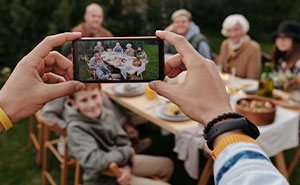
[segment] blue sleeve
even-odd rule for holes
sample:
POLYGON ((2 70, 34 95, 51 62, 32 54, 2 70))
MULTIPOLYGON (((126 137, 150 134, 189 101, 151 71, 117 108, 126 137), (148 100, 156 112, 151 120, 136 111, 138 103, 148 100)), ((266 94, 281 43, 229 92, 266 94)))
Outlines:
POLYGON ((199 53, 204 57, 210 59, 212 59, 211 52, 210 48, 207 42, 205 41, 200 41, 198 45, 198 53, 199 53))
POLYGON ((237 142, 239 143, 234 143, 226 147, 219 155, 216 160, 214 164, 214 175, 216 185, 233 185, 237 184, 242 185, 258 184, 263 185, 288 185, 288 183, 282 175, 274 166, 268 157, 261 149, 258 145, 252 143, 242 142, 237 142))

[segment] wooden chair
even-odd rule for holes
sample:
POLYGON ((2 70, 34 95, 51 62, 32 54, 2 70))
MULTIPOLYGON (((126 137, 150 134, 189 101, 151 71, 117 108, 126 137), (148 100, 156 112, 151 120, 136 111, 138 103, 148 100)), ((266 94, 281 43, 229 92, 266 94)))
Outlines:
POLYGON ((43 119, 42 121, 40 110, 33 115, 32 114, 29 118, 29 145, 30 147, 34 146, 37 152, 36 161, 39 166, 41 163, 42 156, 43 138, 43 123, 42 125, 43 119), (35 125, 37 125, 37 135, 39 136, 36 136, 34 131, 35 129, 35 125), (35 119, 37 120, 37 124, 35 123, 35 119))
POLYGON ((43 155, 42 176, 42 185, 46 185, 49 181, 51 185, 56 185, 56 183, 48 170, 48 151, 51 151, 59 162, 60 162, 61 174, 60 184, 63 185, 67 185, 68 168, 73 166, 74 167, 76 163, 76 160, 70 156, 69 157, 69 153, 67 145, 67 136, 66 129, 63 129, 55 123, 50 123, 45 121, 43 122, 44 126, 44 138, 43 155), (51 140, 50 139, 50 132, 53 132, 64 137, 65 139, 64 150, 64 154, 62 155, 57 151, 56 147, 58 144, 60 140, 59 138, 51 140))
MULTIPOLYGON (((108 176, 117 177, 117 178, 121 176, 122 174, 119 168, 116 163, 115 164, 114 162, 109 165, 109 169, 105 170, 101 172, 102 174, 108 176)), ((75 185, 83 185, 82 182, 82 169, 78 161, 76 159, 75 179, 74 184, 75 185)))
MULTIPOLYGON (((288 177, 290 177, 292 173, 298 162, 300 155, 300 145, 298 145, 296 153, 293 158, 288 168, 288 177)), ((300 136, 299 139, 300 141, 300 136)))

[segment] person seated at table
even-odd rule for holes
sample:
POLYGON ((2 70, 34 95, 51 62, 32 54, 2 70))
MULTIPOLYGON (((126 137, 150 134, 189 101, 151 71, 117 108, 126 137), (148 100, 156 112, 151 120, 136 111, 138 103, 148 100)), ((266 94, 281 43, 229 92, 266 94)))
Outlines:
POLYGON ((222 66, 222 71, 226 73, 232 73, 237 76, 243 78, 248 78, 257 79, 259 76, 261 64, 261 52, 259 44, 255 41, 250 38, 247 34, 249 30, 249 23, 243 15, 239 14, 234 14, 227 17, 226 18, 223 23, 221 32, 227 39, 222 42, 220 50, 220 54, 217 58, 217 63, 222 66))
POLYGON ((272 61, 271 65, 272 69, 285 71, 289 70, 291 72, 296 74, 296 73, 300 72, 300 26, 297 22, 289 20, 281 22, 274 36, 274 41, 275 43, 273 48, 272 57, 272 61))
POLYGON ((140 44, 139 43, 135 56, 136 54, 137 59, 139 57, 141 59, 147 59, 147 55, 143 49, 143 46, 140 44))
POLYGON ((100 41, 98 41, 96 47, 95 45, 95 49, 97 49, 100 53, 100 55, 103 51, 104 53, 104 48, 102 46, 100 41))
POLYGON ((125 54, 128 56, 134 56, 134 49, 132 49, 132 46, 129 42, 126 46, 125 54))
POLYGON ((134 185, 148 184, 159 185, 165 185, 169 183, 150 179, 151 177, 155 176, 167 180, 171 177, 173 170, 173 163, 169 158, 144 155, 135 155, 130 143, 129 139, 124 131, 118 122, 112 111, 103 106, 103 99, 101 87, 97 84, 86 84, 85 89, 72 94, 69 98, 71 105, 66 102, 65 106, 67 113, 67 123, 68 145, 70 153, 73 156, 77 159, 84 170, 83 179, 85 185, 93 185, 97 184, 106 185, 116 184, 127 185, 129 184, 134 185), (103 175, 101 171, 106 170, 111 162, 115 162, 120 168, 122 173, 121 177, 117 178, 103 175))
POLYGON ((94 55, 90 60, 88 64, 89 68, 91 68, 96 69, 97 67, 96 58, 99 58, 100 56, 101 55, 99 50, 98 49, 94 49, 94 51, 93 49, 94 55))
POLYGON ((118 41, 113 49, 113 52, 123 53, 123 48, 121 47, 119 42, 118 41))
POLYGON ((105 80, 107 79, 112 80, 113 78, 112 79, 112 74, 111 70, 109 70, 108 66, 104 62, 102 57, 97 57, 96 59, 95 57, 96 65, 97 65, 96 68, 96 73, 100 80, 105 80))
MULTIPOLYGON (((173 22, 164 30, 167 31, 171 31, 181 35, 185 37, 198 52, 199 53, 206 58, 212 59, 211 49, 205 36, 200 32, 200 28, 192 20, 192 16, 190 12, 184 9, 179 9, 174 12, 171 17, 173 22)), ((171 45, 167 42, 165 42, 165 52, 168 53, 174 54, 178 53, 175 47, 171 45)))
POLYGON ((84 19, 85 22, 81 23, 73 28, 72 27, 72 32, 81 32, 82 35, 80 36, 85 37, 112 37, 113 35, 110 31, 102 26, 102 25, 104 18, 103 11, 102 7, 98 4, 96 3, 92 3, 87 6, 85 10, 84 19))

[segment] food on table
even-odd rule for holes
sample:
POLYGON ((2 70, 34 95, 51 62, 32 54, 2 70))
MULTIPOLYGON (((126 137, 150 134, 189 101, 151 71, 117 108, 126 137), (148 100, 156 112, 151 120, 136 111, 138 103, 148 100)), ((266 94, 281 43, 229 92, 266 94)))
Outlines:
POLYGON ((122 58, 121 61, 122 63, 126 63, 126 59, 124 58, 122 58))
POLYGON ((129 93, 136 92, 138 88, 138 86, 129 84, 126 84, 124 87, 124 91, 129 93))
POLYGON ((245 111, 258 112, 266 112, 270 111, 274 107, 272 103, 268 101, 256 100, 241 100, 239 104, 241 108, 245 111))
POLYGON ((240 88, 244 89, 245 88, 252 87, 256 84, 250 83, 242 83, 241 85, 240 83, 240 88))
POLYGON ((134 65, 132 66, 139 67, 143 64, 142 63, 140 60, 136 59, 137 60, 133 60, 132 64, 134 65))
POLYGON ((172 116, 176 116, 182 114, 183 114, 181 110, 178 106, 171 102, 170 102, 166 104, 164 109, 164 113, 167 115, 172 116))

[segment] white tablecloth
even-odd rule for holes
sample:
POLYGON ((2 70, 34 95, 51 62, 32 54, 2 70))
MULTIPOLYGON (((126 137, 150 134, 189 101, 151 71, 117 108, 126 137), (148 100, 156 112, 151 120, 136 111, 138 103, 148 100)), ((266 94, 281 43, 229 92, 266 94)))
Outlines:
POLYGON ((266 126, 262 126, 258 127, 261 133, 257 140, 260 146, 269 157, 271 157, 282 151, 292 148, 297 147, 299 143, 299 114, 296 113, 287 109, 281 108, 282 107, 277 107, 276 117, 274 123, 271 124, 266 126))

